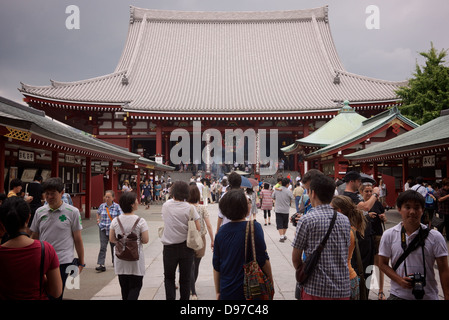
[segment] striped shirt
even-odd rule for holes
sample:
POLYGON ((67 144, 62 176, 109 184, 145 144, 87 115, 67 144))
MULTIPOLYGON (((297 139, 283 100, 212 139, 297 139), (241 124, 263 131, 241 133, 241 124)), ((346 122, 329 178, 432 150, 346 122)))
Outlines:
POLYGON ((262 202, 261 209, 264 210, 272 210, 273 204, 272 194, 273 190, 267 189, 263 189, 260 194, 261 194, 262 202))
MULTIPOLYGON (((342 214, 338 213, 334 227, 325 246, 315 270, 303 287, 307 294, 320 297, 331 298, 344 298, 350 296, 350 284, 348 264, 348 256, 350 241, 350 232, 351 228, 348 218, 342 214)), ((329 227, 334 211, 329 204, 314 207, 305 215, 300 218, 297 226, 295 239, 292 243, 293 247, 299 250, 303 250, 306 256, 311 256, 313 252, 321 242, 325 235, 329 227)))

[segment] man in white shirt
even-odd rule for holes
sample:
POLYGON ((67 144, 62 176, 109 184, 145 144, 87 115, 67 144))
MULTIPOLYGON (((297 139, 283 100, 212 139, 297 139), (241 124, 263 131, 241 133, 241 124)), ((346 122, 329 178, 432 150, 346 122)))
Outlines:
POLYGON ((411 191, 412 190, 419 192, 424 198, 426 197, 428 192, 427 191, 426 187, 423 184, 423 177, 417 177, 416 182, 416 184, 411 187, 411 191))
POLYGON ((404 185, 404 191, 406 191, 410 189, 410 184, 412 183, 413 179, 412 177, 408 177, 408 178, 405 184, 404 185))
POLYGON ((402 193, 398 196, 397 203, 398 210, 402 217, 402 221, 396 226, 385 231, 382 237, 379 249, 379 268, 392 280, 389 300, 415 300, 419 297, 410 275, 419 273, 425 277, 424 294, 422 299, 427 300, 439 300, 438 285, 435 277, 434 264, 437 263, 443 295, 445 300, 449 300, 449 278, 448 251, 446 243, 442 235, 437 230, 432 230, 428 231, 426 225, 420 223, 424 208, 425 200, 419 193, 413 190, 409 190, 402 193), (420 245, 407 256, 403 262, 395 266, 404 252, 415 238, 420 236, 425 237, 424 246, 420 245), (393 269, 389 264, 390 259, 393 269), (428 233, 427 237, 424 236, 428 233))
POLYGON ((198 188, 200 192, 200 199, 203 199, 202 193, 204 186, 201 182, 201 179, 199 178, 198 177, 196 183, 198 188))

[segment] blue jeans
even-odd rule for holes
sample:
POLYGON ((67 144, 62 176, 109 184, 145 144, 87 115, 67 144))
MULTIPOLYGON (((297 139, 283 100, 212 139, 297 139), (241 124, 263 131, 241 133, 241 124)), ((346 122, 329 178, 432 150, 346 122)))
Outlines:
POLYGON ((163 252, 164 280, 166 296, 166 300, 176 300, 176 291, 175 282, 176 270, 179 264, 180 300, 189 300, 190 296, 190 285, 191 273, 193 265, 194 255, 194 250, 187 247, 186 242, 169 245, 164 245, 163 252))
POLYGON ((301 206, 299 206, 301 198, 303 197, 299 196, 296 196, 295 199, 296 212, 299 213, 299 207, 301 206))

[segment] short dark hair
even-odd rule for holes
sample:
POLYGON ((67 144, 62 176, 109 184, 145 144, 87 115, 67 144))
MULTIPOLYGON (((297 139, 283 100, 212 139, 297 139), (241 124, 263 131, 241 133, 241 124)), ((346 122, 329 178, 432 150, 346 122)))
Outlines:
POLYGON ((10 183, 10 189, 12 189, 19 186, 22 186, 22 181, 20 179, 16 178, 15 178, 11 180, 10 183))
POLYGON ((414 190, 409 189, 399 194, 399 195, 396 202, 396 207, 401 208, 404 203, 409 202, 413 202, 418 203, 424 210, 425 204, 425 198, 418 192, 414 190))
POLYGON ((133 210, 132 206, 133 206, 137 198, 137 194, 134 192, 126 192, 121 194, 119 202, 120 207, 124 213, 131 213, 133 210))
POLYGON ((232 172, 227 179, 229 184, 232 189, 236 188, 240 188, 242 180, 241 176, 237 173, 236 172, 232 172))
POLYGON ((270 185, 268 183, 264 183, 264 189, 269 189, 270 185))
POLYGON ((48 178, 42 185, 43 192, 50 191, 56 191, 60 193, 64 190, 64 185, 61 178, 59 177, 50 177, 52 178, 48 178))
POLYGON ((33 181, 37 181, 42 182, 43 181, 43 177, 40 175, 35 175, 33 179, 33 181))
POLYGON ((10 238, 12 238, 19 235, 19 230, 24 227, 25 224, 30 215, 30 207, 26 201, 19 197, 11 197, 6 199, 3 203, 0 208, 0 220, 7 232, 10 238))
POLYGON ((445 186, 449 186, 449 178, 445 178, 442 180, 442 184, 440 185, 445 186))
POLYGON ((345 174, 344 181, 347 182, 361 180, 362 178, 360 173, 356 171, 350 171, 345 174))
POLYGON ((324 175, 318 175, 311 180, 310 186, 310 190, 315 192, 315 193, 319 199, 323 204, 330 204, 334 195, 336 186, 334 180, 328 176, 324 175))
POLYGON ((189 185, 189 196, 187 201, 192 204, 195 204, 199 202, 200 200, 200 193, 197 185, 195 183, 189 185))
POLYGON ((320 171, 316 169, 309 169, 305 174, 302 179, 302 183, 305 184, 312 180, 315 177, 319 175, 323 175, 324 174, 320 171))
POLYGON ((175 182, 174 182, 170 189, 170 194, 174 199, 182 201, 187 201, 189 197, 190 193, 189 190, 189 186, 186 182, 182 181, 177 181, 175 182))
POLYGON ((237 220, 245 218, 248 213, 248 199, 244 193, 242 189, 232 189, 227 191, 225 195, 220 199, 219 206, 220 210, 224 216, 231 220, 237 220))
POLYGON ((285 186, 283 187, 287 186, 290 182, 291 181, 287 178, 283 178, 281 182, 282 186, 285 186))

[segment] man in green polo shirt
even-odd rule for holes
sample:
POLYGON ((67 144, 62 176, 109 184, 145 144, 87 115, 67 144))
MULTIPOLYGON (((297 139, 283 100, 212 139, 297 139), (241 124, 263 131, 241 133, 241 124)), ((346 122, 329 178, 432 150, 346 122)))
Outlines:
MULTIPOLYGON (((82 228, 81 221, 81 216, 78 209, 64 202, 62 198, 64 191, 64 186, 61 178, 49 178, 41 185, 47 202, 47 204, 37 209, 31 226, 32 238, 47 241, 53 246, 59 258, 61 277, 65 285, 68 274, 65 269, 71 265, 74 259, 74 246, 77 253, 79 264, 79 272, 81 272, 84 266, 84 248, 81 233, 82 228)), ((62 299, 62 295, 58 298, 62 299)))

